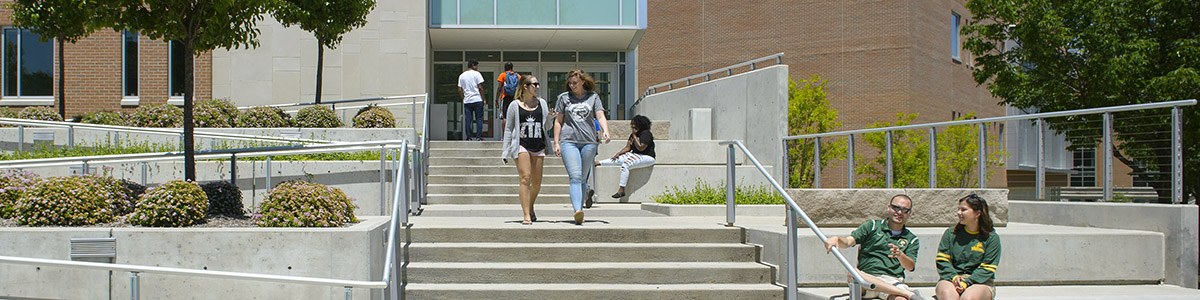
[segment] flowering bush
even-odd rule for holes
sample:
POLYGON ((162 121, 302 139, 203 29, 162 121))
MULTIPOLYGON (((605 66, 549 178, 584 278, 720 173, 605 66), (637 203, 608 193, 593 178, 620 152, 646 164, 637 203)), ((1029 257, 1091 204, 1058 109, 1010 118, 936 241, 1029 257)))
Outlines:
POLYGON ((112 207, 113 214, 117 216, 128 214, 133 211, 137 199, 133 192, 120 180, 108 176, 90 175, 82 176, 83 179, 93 181, 92 183, 95 188, 103 190, 104 193, 113 195, 113 197, 106 199, 112 207))
POLYGON ((16 202, 24 196, 29 188, 33 187, 40 179, 38 175, 32 172, 15 170, 8 170, 0 174, 0 218, 11 218, 14 211, 16 202))
POLYGON ((297 112, 295 123, 296 127, 305 128, 333 128, 342 127, 343 123, 338 118, 335 112, 331 108, 319 105, 304 108, 297 112))
POLYGON ((108 111, 99 111, 97 112, 90 112, 83 115, 80 121, 83 123, 106 125, 125 126, 129 126, 129 122, 126 118, 126 116, 120 113, 108 111))
POLYGON ((260 216, 256 216, 258 225, 262 227, 335 227, 347 223, 359 222, 354 215, 355 204, 340 189, 319 184, 300 181, 288 181, 279 184, 268 192, 266 199, 259 207, 260 216))
POLYGON ((292 122, 291 117, 281 109, 274 107, 259 106, 251 108, 239 114, 237 118, 237 126, 248 128, 268 128, 291 127, 292 122))
POLYGON ((173 180, 146 192, 138 202, 133 214, 126 221, 136 225, 158 227, 179 227, 188 226, 205 222, 208 203, 205 193, 196 183, 188 181, 173 180))
POLYGON ((29 106, 22 110, 18 115, 19 118, 25 119, 49 121, 63 121, 63 117, 56 112, 52 107, 46 106, 29 106))
POLYGON ((352 121, 355 128, 395 128, 395 119, 391 111, 385 108, 374 105, 370 105, 359 110, 352 121))
POLYGON ((135 125, 142 127, 182 127, 182 120, 183 114, 182 109, 173 105, 165 104, 153 104, 138 107, 134 113, 135 125))
POLYGON ((242 197, 242 193, 238 186, 228 181, 215 181, 200 185, 208 199, 208 205, 207 214, 210 215, 244 216, 242 197))
POLYGON ((25 196, 17 201, 14 216, 15 221, 20 224, 34 226, 57 225, 74 226, 110 222, 113 217, 112 205, 108 200, 122 196, 113 193, 108 189, 99 187, 97 181, 83 176, 65 176, 63 177, 54 177, 39 181, 32 188, 28 190, 25 196))
MULTIPOLYGON (((6 108, 0 108, 0 117, 7 118, 18 118, 18 114, 17 113, 6 108)), ((0 124, 0 127, 13 127, 16 125, 0 124)))
POLYGON ((144 185, 125 179, 119 180, 119 184, 130 190, 129 197, 135 201, 138 199, 140 199, 141 195, 145 193, 147 189, 144 185))
POLYGON ((239 111, 229 100, 223 99, 207 99, 196 102, 193 111, 193 122, 195 127, 208 128, 225 128, 232 127, 238 116, 239 111))

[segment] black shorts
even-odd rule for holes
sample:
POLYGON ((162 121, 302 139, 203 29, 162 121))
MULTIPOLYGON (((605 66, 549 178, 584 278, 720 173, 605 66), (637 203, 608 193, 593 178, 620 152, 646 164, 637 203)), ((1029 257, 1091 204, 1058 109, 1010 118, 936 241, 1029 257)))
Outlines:
POLYGON ((507 107, 511 104, 514 99, 512 95, 506 95, 502 100, 502 105, 496 109, 499 111, 499 118, 501 119, 505 119, 505 115, 507 110, 507 107))

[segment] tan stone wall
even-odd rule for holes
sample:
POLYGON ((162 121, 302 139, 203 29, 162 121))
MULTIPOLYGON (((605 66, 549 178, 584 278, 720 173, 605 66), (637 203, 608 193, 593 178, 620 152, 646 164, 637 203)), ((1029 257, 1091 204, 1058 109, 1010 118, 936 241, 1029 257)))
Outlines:
POLYGON ((910 196, 914 203, 912 212, 907 222, 907 226, 916 227, 942 227, 957 224, 957 200, 971 193, 975 193, 987 201, 994 226, 1001 227, 1006 226, 1008 221, 1008 189, 789 189, 789 194, 817 226, 855 227, 869 220, 885 218, 889 215, 888 205, 892 197, 898 194, 904 194, 910 196))

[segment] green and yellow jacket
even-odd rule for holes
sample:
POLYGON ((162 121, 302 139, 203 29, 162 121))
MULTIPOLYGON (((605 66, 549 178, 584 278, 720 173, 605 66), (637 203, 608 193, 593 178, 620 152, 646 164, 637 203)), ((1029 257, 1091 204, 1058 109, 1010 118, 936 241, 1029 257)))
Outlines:
POLYGON ((955 276, 966 276, 967 284, 978 284, 985 283, 990 284, 994 279, 1001 255, 1001 242, 999 236, 993 231, 985 238, 978 232, 973 233, 963 229, 956 231, 954 226, 945 231, 941 239, 935 261, 938 272, 942 280, 952 281, 955 276))

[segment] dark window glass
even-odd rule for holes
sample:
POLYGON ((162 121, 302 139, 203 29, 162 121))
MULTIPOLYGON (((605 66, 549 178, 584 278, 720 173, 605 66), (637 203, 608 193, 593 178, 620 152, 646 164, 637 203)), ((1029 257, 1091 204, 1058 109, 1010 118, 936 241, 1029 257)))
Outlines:
POLYGON ((1096 152, 1094 148, 1082 149, 1073 151, 1073 163, 1072 174, 1070 177, 1070 186, 1085 187, 1092 187, 1096 185, 1096 169, 1095 164, 1096 156, 1096 152))
POLYGON ((497 62, 501 60, 501 56, 499 51, 466 51, 466 60, 474 59, 481 62, 489 61, 490 62, 497 62))
POLYGON ((624 52, 620 52, 618 56, 619 58, 619 62, 626 62, 626 55, 628 55, 624 52))
POLYGON ((184 72, 184 66, 187 56, 181 43, 173 41, 170 44, 170 96, 184 96, 185 90, 184 81, 185 77, 184 72))
POLYGON ((52 41, 39 41, 40 35, 27 30, 11 28, 4 31, 4 96, 52 96, 53 84, 54 50, 52 41))
POLYGON ((542 52, 542 62, 576 62, 576 52, 542 52))
POLYGON ((434 104, 447 104, 447 137, 451 140, 462 139, 461 127, 463 110, 462 107, 462 100, 458 93, 457 81, 458 77, 464 69, 464 65, 460 63, 453 64, 434 64, 434 104))
POLYGON ((123 54, 123 68, 124 96, 138 96, 138 34, 126 30, 123 34, 123 45, 124 49, 123 54))
POLYGON ((17 96, 18 70, 18 53, 19 29, 4 29, 4 73, 4 83, 3 87, 4 91, 4 96, 17 96))
POLYGON ((579 62, 618 62, 618 57, 617 59, 618 53, 616 52, 579 52, 579 62))
POLYGON ((459 62, 464 61, 462 51, 434 51, 434 61, 441 62, 445 61, 446 62, 459 62))
POLYGON ((503 53, 503 61, 522 62, 534 62, 538 61, 538 52, 532 51, 523 51, 519 52, 513 51, 507 51, 503 53))

